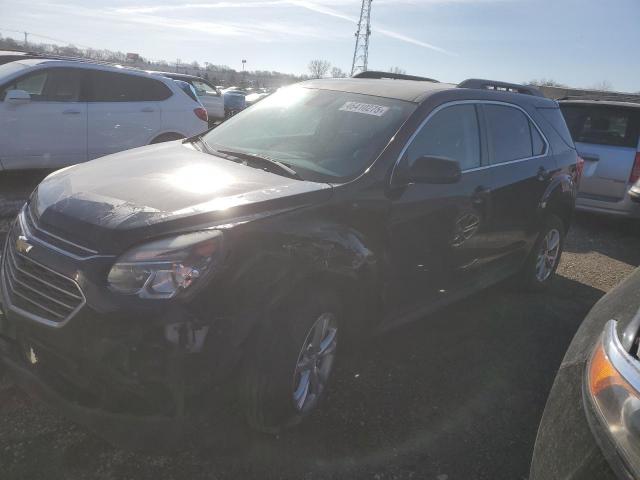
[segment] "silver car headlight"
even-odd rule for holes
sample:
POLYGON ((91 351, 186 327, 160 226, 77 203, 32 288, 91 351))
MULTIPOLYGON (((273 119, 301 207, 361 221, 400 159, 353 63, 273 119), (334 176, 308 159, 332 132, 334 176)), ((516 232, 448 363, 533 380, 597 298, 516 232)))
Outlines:
POLYGON ((222 232, 218 230, 205 230, 157 240, 135 247, 118 258, 108 274, 108 284, 113 291, 128 295, 137 295, 141 298, 171 298, 199 283, 203 283, 207 277, 213 274, 222 258, 222 232))
POLYGON ((585 394, 589 397, 600 423, 609 436, 625 466, 636 478, 640 478, 640 361, 626 352, 618 337, 615 320, 610 320, 607 325, 590 358, 587 369, 585 394))

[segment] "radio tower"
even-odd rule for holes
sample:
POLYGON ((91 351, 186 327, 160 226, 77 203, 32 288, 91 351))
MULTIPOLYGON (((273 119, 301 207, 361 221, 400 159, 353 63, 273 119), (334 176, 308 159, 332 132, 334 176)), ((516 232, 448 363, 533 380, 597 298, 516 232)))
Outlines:
POLYGON ((369 38, 371 33, 370 24, 370 17, 372 0, 362 0, 361 14, 359 19, 357 32, 355 33, 356 41, 352 66, 351 76, 361 72, 367 71, 368 61, 368 56, 369 38))

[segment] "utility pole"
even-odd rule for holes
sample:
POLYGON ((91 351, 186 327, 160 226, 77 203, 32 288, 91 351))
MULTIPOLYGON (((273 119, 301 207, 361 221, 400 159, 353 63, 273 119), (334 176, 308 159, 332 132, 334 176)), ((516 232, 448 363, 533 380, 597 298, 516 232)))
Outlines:
POLYGON ((25 49, 27 49, 28 43, 28 32, 25 31, 24 34, 24 45, 25 49))
POLYGON ((247 60, 246 59, 242 59, 242 82, 241 86, 244 88, 246 88, 246 81, 245 66, 247 62, 247 60))
POLYGON ((351 77, 358 73, 366 71, 368 66, 368 55, 369 39, 371 32, 370 23, 371 5, 373 0, 362 0, 361 14, 359 19, 357 32, 355 33, 356 41, 351 72, 351 77))

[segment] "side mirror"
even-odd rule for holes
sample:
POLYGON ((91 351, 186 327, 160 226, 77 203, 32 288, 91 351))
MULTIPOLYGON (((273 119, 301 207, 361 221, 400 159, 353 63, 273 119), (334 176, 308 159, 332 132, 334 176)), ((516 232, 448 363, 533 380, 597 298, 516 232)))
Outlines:
POLYGON ((433 156, 418 157, 409 168, 408 172, 408 181, 415 183, 440 184, 446 184, 455 183, 459 181, 461 177, 461 168, 459 162, 445 157, 433 156))
POLYGON ((12 104, 16 105, 28 103, 31 101, 31 97, 29 93, 23 90, 7 90, 5 97, 5 101, 12 104))

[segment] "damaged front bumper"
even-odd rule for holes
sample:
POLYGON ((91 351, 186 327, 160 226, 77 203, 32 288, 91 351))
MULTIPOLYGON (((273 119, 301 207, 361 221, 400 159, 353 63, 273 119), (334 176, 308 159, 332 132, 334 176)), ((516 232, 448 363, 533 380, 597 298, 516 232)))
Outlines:
POLYGON ((22 360, 16 350, 15 345, 0 337, 0 361, 17 386, 32 396, 41 400, 55 408, 68 418, 96 433, 111 443, 123 447, 133 449, 172 449, 179 445, 191 427, 189 422, 182 418, 156 415, 152 416, 143 416, 120 413, 113 413, 97 408, 92 408, 70 401, 48 384, 31 368, 22 360))
POLYGON ((73 420, 86 426, 116 444, 133 448, 158 447, 163 441, 180 443, 180 432, 192 421, 227 401, 228 381, 242 354, 243 343, 255 314, 229 316, 224 306, 224 294, 213 296, 205 292, 184 302, 173 300, 145 300, 116 294, 105 287, 105 275, 114 260, 113 256, 82 252, 71 253, 50 243, 56 239, 37 237, 24 209, 10 230, 0 262, 0 305, 5 314, 0 317, 0 362, 23 388, 59 408, 73 420))
MULTIPOLYGON (((127 308, 106 313, 97 311, 87 304, 64 326, 56 328, 41 324, 7 305, 6 289, 0 308, 0 375, 4 369, 23 390, 53 406, 70 419, 90 429, 116 446, 138 450, 172 450, 181 445, 185 436, 209 414, 227 401, 227 380, 241 354, 240 342, 230 334, 232 320, 212 314, 204 321, 189 306, 165 303, 155 308, 127 308)), ((0 278, 0 290, 6 287, 0 278)))
MULTIPOLYGON (((87 428, 116 446, 136 450, 173 450, 182 445, 186 436, 228 403, 231 391, 227 378, 240 353, 225 353, 226 358, 200 351, 196 353, 170 341, 173 336, 198 338, 193 330, 183 332, 184 323, 168 323, 162 328, 156 325, 169 339, 147 333, 148 338, 137 341, 139 333, 135 329, 117 339, 107 336, 88 339, 77 336, 74 340, 64 339, 59 342, 84 343, 87 348, 78 347, 76 352, 70 352, 31 326, 19 325, 16 330, 14 315, 10 311, 7 316, 0 317, 0 374, 3 369, 17 385, 29 394, 51 405, 71 420, 87 428)), ((195 348, 196 343, 190 343, 188 348, 195 348)), ((55 330, 56 338, 62 332, 55 330)))

